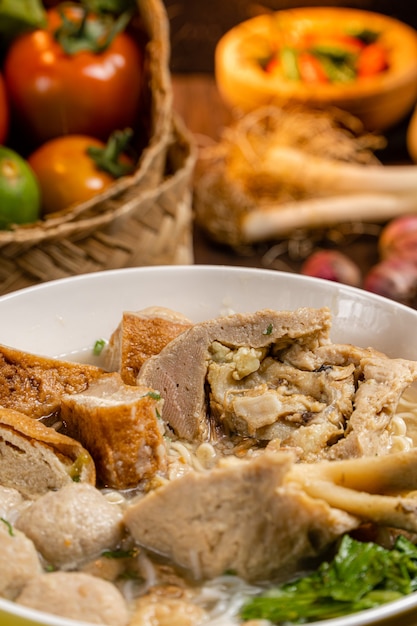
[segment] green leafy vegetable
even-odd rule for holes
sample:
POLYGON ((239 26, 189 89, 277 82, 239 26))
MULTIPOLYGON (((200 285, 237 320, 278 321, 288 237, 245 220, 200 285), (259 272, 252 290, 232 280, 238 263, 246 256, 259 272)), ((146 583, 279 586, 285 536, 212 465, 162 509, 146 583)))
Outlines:
POLYGON ((5 50, 13 38, 26 31, 44 27, 46 24, 46 13, 41 0, 0 0, 0 48, 5 50))
POLYGON ((274 325, 270 324, 268 326, 263 332, 264 335, 271 335, 273 331, 273 326, 274 325))
POLYGON ((332 618, 381 605, 417 590, 417 547, 404 537, 398 538, 393 549, 388 550, 372 542, 359 542, 346 535, 342 540, 338 551, 333 561, 323 563, 316 572, 271 590, 247 602, 241 610, 241 616, 244 620, 257 619, 266 619, 275 624, 290 621, 294 623, 303 623, 332 618))

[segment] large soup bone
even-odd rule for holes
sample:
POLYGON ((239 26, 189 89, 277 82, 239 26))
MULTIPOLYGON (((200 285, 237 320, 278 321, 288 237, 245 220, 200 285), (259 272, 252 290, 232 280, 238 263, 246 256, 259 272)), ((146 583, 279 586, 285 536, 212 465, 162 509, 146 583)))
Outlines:
POLYGON ((124 521, 134 538, 140 545, 166 556, 179 565, 188 569, 198 578, 214 578, 231 569, 247 580, 265 580, 298 567, 300 559, 319 554, 340 535, 360 524, 358 518, 332 508, 323 500, 309 497, 296 482, 286 484, 293 464, 293 455, 287 452, 271 453, 266 452, 249 460, 228 459, 209 472, 191 472, 149 493, 125 511, 124 521))
POLYGON ((332 507, 340 509, 365 521, 370 521, 379 525, 389 526, 417 533, 417 447, 407 451, 380 456, 336 461, 323 461, 316 464, 295 464, 288 476, 289 481, 297 481, 305 493, 314 498, 322 498, 332 507))
POLYGON ((157 355, 150 358, 143 364, 137 379, 138 384, 154 388, 159 391, 165 400, 163 417, 177 435, 189 440, 204 440, 209 435, 209 424, 207 418, 207 405, 205 393, 205 383, 209 358, 209 346, 216 341, 226 346, 235 347, 267 348, 272 346, 284 349, 294 342, 302 345, 309 350, 329 341, 330 325, 330 312, 328 308, 315 309, 301 308, 294 311, 275 311, 267 309, 248 314, 237 314, 219 318, 196 324, 173 340, 157 355))

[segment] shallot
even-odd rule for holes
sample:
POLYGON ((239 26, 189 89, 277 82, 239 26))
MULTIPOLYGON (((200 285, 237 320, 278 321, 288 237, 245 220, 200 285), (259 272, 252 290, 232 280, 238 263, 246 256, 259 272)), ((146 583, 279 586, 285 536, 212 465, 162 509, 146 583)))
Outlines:
POLYGON ((341 252, 336 250, 317 250, 306 259, 301 268, 301 273, 305 275, 321 278, 357 287, 361 285, 362 279, 361 272, 358 266, 348 256, 341 252))
POLYGON ((372 267, 364 278, 363 287, 368 291, 388 298, 410 306, 415 306, 417 297, 417 264, 406 258, 392 255, 388 258, 382 260, 372 267))
POLYGON ((394 254, 404 256, 411 256, 417 259, 417 214, 403 215, 392 220, 382 230, 379 238, 378 245, 379 252, 382 259, 386 258, 394 254))

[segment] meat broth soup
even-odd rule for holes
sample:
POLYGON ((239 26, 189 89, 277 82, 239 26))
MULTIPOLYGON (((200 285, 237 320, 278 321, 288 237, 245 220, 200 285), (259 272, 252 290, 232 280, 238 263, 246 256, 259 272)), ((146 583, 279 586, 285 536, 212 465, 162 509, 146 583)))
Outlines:
MULTIPOLYGON (((393 546, 400 555, 412 553, 417 524, 414 476, 417 468, 416 388, 417 362, 390 358, 372 349, 330 342, 331 315, 327 308, 235 314, 195 324, 178 313, 157 307, 125 315, 99 355, 71 354, 71 362, 44 358, 3 347, 1 351, 0 468, 0 594, 20 604, 86 622, 123 626, 212 625, 260 624, 281 623, 298 617, 294 612, 273 620, 249 601, 317 566, 324 558, 331 561, 339 544, 351 554, 372 539, 385 559, 393 546), (15 396, 21 382, 25 403, 15 396), (24 386, 30 371, 31 389, 24 386)), ((323 618, 371 607, 369 598, 335 606, 323 618)), ((383 580, 379 582, 381 604, 408 591, 381 591, 383 580)))

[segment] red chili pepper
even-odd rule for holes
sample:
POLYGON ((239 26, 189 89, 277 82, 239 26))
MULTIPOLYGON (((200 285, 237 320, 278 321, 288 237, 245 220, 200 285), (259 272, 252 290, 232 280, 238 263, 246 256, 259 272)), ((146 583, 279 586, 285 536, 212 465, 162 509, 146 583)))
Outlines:
POLYGON ((322 65, 317 57, 307 52, 301 52, 298 57, 298 67, 301 80, 306 83, 311 84, 321 84, 328 83, 329 79, 322 65))
POLYGON ((357 61, 357 73, 359 77, 373 76, 387 69, 388 65, 388 61, 386 52, 382 45, 378 43, 372 43, 364 48, 360 54, 357 61))

